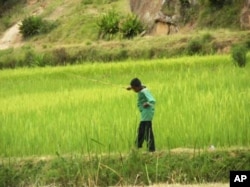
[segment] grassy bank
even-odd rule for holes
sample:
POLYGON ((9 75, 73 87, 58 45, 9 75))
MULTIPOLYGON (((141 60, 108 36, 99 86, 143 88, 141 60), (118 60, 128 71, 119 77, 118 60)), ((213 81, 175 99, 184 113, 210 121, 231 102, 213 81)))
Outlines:
POLYGON ((245 149, 236 149, 234 150, 221 150, 213 151, 191 150, 191 152, 182 152, 177 153, 173 151, 165 151, 156 153, 152 155, 133 151, 126 155, 119 154, 115 155, 110 154, 104 155, 75 155, 51 157, 35 158, 23 159, 19 162, 16 158, 6 160, 2 160, 0 170, 0 185, 4 187, 11 186, 21 187, 22 186, 44 186, 48 185, 57 186, 113 186, 136 185, 144 185, 160 183, 174 184, 173 183, 187 184, 191 183, 196 184, 216 182, 229 183, 229 170, 250 170, 249 162, 250 158, 249 150, 245 149))
POLYGON ((250 121, 249 112, 249 64, 244 68, 238 68, 234 66, 230 57, 217 55, 218 56, 202 56, 184 57, 176 59, 166 59, 146 61, 129 61, 121 63, 110 63, 106 64, 92 63, 77 66, 36 68, 32 69, 28 68, 1 71, 0 78, 1 89, 0 96, 0 119, 1 123, 0 136, 0 153, 1 157, 39 155, 49 155, 57 152, 61 154, 74 153, 112 153, 127 152, 133 147, 138 123, 140 119, 136 106, 136 95, 132 92, 127 92, 123 87, 127 85, 133 77, 139 77, 149 88, 157 99, 156 113, 153 123, 156 139, 157 150, 176 147, 205 148, 212 145, 216 147, 249 146, 249 125, 250 121))
POLYGON ((182 34, 182 33, 170 36, 144 37, 139 37, 132 40, 97 41, 80 44, 65 44, 61 45, 47 44, 40 45, 29 43, 17 49, 12 48, 0 51, 0 69, 23 67, 46 66, 61 66, 69 64, 82 64, 86 62, 107 62, 116 61, 133 60, 150 59, 167 58, 180 57, 188 55, 202 55, 225 54, 229 54, 231 47, 235 44, 243 44, 250 48, 250 42, 249 40, 250 32, 236 32, 224 30, 215 30, 211 31, 207 30, 193 32, 190 34, 182 34))

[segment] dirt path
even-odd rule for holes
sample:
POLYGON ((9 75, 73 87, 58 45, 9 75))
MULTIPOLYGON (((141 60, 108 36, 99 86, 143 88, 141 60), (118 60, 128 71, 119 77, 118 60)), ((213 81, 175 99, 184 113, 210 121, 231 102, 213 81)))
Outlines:
POLYGON ((5 49, 12 47, 17 47, 21 45, 22 45, 22 36, 19 32, 19 26, 21 23, 22 22, 18 22, 7 30, 5 32, 0 40, 0 50, 5 49))

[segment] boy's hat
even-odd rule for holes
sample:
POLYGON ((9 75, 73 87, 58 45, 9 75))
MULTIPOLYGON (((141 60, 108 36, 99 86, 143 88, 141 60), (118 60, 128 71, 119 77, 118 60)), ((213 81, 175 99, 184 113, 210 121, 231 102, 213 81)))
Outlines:
POLYGON ((137 78, 135 78, 131 80, 130 85, 132 87, 140 87, 142 85, 140 80, 137 78))
POLYGON ((127 87, 127 90, 131 90, 133 86, 134 87, 141 87, 146 88, 146 86, 142 85, 141 81, 139 80, 141 79, 135 78, 131 80, 130 85, 131 86, 127 87))

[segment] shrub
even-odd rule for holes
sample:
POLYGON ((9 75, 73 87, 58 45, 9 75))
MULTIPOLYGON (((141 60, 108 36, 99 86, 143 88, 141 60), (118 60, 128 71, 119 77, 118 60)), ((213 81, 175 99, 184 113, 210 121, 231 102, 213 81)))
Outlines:
POLYGON ((101 16, 97 23, 97 24, 99 28, 99 38, 104 38, 108 37, 108 39, 111 39, 114 35, 118 33, 119 29, 119 23, 120 17, 118 13, 116 11, 112 10, 102 16, 101 16))
POLYGON ((189 0, 180 0, 181 5, 187 7, 191 6, 190 5, 190 4, 189 0))
POLYGON ((250 39, 249 39, 245 42, 247 44, 245 44, 248 50, 249 48, 250 50, 250 39))
POLYGON ((232 0, 209 0, 209 5, 212 7, 219 9, 223 7, 224 5, 229 4, 229 5, 232 4, 232 0))
POLYGON ((119 29, 124 39, 125 38, 130 38, 128 39, 132 38, 137 35, 141 33, 144 29, 143 25, 139 19, 138 18, 138 17, 132 14, 133 15, 129 15, 126 17, 124 19, 119 25, 119 29))
POLYGON ((213 40, 213 37, 210 33, 206 33, 202 35, 202 41, 205 42, 209 42, 213 40))
POLYGON ((23 60, 19 60, 17 66, 22 67, 22 66, 35 67, 43 67, 47 65, 53 65, 51 61, 52 61, 51 56, 50 58, 49 54, 38 52, 33 51, 35 50, 27 50, 24 55, 23 60))
POLYGON ((234 63, 236 66, 243 67, 246 65, 246 61, 247 49, 245 46, 246 45, 239 44, 234 46, 233 46, 231 50, 231 54, 234 61, 234 63))
POLYGON ((187 50, 187 54, 190 55, 199 54, 201 53, 203 48, 202 41, 201 39, 197 38, 190 40, 187 45, 187 49, 185 50, 187 50))
POLYGON ((40 17, 36 16, 31 16, 26 18, 25 18, 20 26, 20 31, 24 38, 25 38, 39 34, 46 33, 53 29, 55 26, 55 24, 48 21, 44 20, 40 17))
POLYGON ((57 65, 65 65, 67 61, 70 61, 70 56, 65 49, 66 48, 58 48, 60 49, 55 49, 53 52, 53 54, 56 66, 57 65))

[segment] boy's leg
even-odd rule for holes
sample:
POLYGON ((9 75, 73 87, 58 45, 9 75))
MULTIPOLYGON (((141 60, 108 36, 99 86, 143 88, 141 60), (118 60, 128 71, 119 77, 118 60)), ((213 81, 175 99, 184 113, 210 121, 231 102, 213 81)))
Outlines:
POLYGON ((154 136, 152 128, 152 121, 146 121, 146 127, 145 132, 146 130, 146 136, 145 136, 147 143, 148 150, 151 152, 154 152, 155 151, 155 147, 154 136))
POLYGON ((137 148, 141 148, 145 137, 145 126, 146 126, 144 121, 141 121, 139 125, 137 138, 136 143, 137 148))

